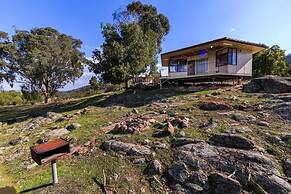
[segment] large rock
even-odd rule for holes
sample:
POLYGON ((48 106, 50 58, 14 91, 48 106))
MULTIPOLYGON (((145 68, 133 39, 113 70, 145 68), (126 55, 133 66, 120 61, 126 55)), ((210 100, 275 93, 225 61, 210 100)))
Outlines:
POLYGON ((283 161, 283 169, 285 173, 288 177, 291 177, 291 160, 288 158, 284 158, 283 161))
POLYGON ((190 174, 189 170, 188 170, 186 165, 184 165, 186 164, 182 162, 178 162, 176 163, 175 163, 170 167, 168 171, 168 175, 170 176, 170 179, 178 183, 184 183, 188 178, 190 174))
POLYGON ((152 121, 148 118, 145 118, 141 116, 134 118, 129 118, 121 122, 116 124, 112 130, 111 129, 110 133, 117 134, 135 134, 140 132, 146 128, 150 125, 150 121, 152 121))
POLYGON ((109 141, 104 141, 101 146, 102 149, 108 151, 106 150, 110 150, 116 152, 123 152, 130 156, 139 156, 150 155, 151 153, 150 149, 144 146, 135 144, 122 142, 121 141, 111 140, 107 140, 109 141))
POLYGON ((231 118, 235 120, 236 121, 243 123, 255 123, 256 121, 256 117, 255 117, 252 115, 247 114, 243 113, 245 114, 239 113, 233 113, 231 116, 231 118))
POLYGON ((275 113, 279 115, 281 118, 291 121, 291 102, 285 102, 277 104, 276 104, 272 106, 271 105, 271 110, 275 113))
POLYGON ((281 139, 287 144, 291 144, 291 134, 287 134, 283 135, 281 139))
POLYGON ((46 118, 53 119, 51 120, 56 120, 62 117, 62 115, 58 113, 52 112, 47 112, 46 114, 46 118))
POLYGON ((64 135, 69 133, 71 131, 69 131, 65 128, 58 128, 60 129, 55 129, 50 131, 47 133, 46 134, 47 136, 56 138, 57 137, 62 137, 64 135))
POLYGON ((291 93, 291 78, 289 77, 282 77, 276 76, 268 75, 266 76, 253 79, 248 83, 243 86, 243 91, 246 92, 252 93, 257 92, 276 93, 291 93))
POLYGON ((200 185, 200 186, 204 186, 207 182, 208 178, 206 174, 201 170, 196 171, 192 172, 192 173, 189 178, 189 182, 200 185))
POLYGON ((186 184, 185 185, 186 189, 190 191, 188 192, 185 193, 198 194, 202 194, 203 188, 200 186, 196 184, 188 183, 186 184))
POLYGON ((189 118, 188 118, 184 116, 176 116, 175 118, 171 120, 171 124, 174 126, 176 126, 180 128, 187 128, 189 125, 189 118))
POLYGON ((193 138, 189 138, 181 137, 182 138, 177 138, 173 139, 171 143, 171 147, 175 147, 173 148, 188 144, 194 143, 198 143, 204 141, 202 140, 201 140, 193 138))
POLYGON ((208 102, 201 104, 199 107, 200 109, 209 111, 222 110, 229 109, 229 106, 223 103, 217 102, 208 102))
POLYGON ((114 127, 110 132, 110 133, 115 134, 133 134, 134 132, 134 131, 128 128, 125 122, 120 122, 122 123, 117 123, 114 127))
POLYGON ((153 160, 149 161, 149 162, 145 170, 144 169, 144 173, 150 175, 154 175, 158 174, 158 175, 162 173, 162 167, 161 163, 157 160, 153 160))
POLYGON ((238 181, 228 177, 225 175, 218 173, 213 173, 208 176, 209 186, 209 190, 211 194, 240 194, 241 192, 241 186, 239 182, 238 181))
MULTIPOLYGON (((265 190, 269 193, 273 193, 269 185, 274 183, 277 193, 286 191, 288 183, 280 178, 282 176, 278 170, 279 166, 270 159, 260 153, 252 151, 214 146, 204 142, 199 142, 201 143, 189 144, 177 147, 174 151, 173 159, 175 162, 169 169, 174 167, 176 173, 171 173, 176 177, 181 177, 174 179, 177 183, 181 183, 185 184, 192 181, 191 174, 187 169, 191 169, 193 171, 203 171, 203 174, 209 175, 215 172, 219 172, 223 174, 233 174, 231 179, 237 180, 243 188, 250 184, 249 179, 250 176, 265 190), (262 184, 262 179, 266 180, 263 182, 270 182, 267 184, 262 184), (180 164, 178 169, 176 164, 177 162, 180 164), (257 179, 256 176, 263 176, 257 179), (268 175, 273 174, 273 177, 268 175)), ((206 189, 206 185, 199 185, 206 189)))
POLYGON ((280 95, 273 98, 277 99, 282 100, 285 102, 291 102, 291 95, 280 95))
POLYGON ((255 177, 255 181, 269 194, 288 194, 291 192, 291 188, 290 184, 281 178, 277 177, 279 176, 271 175, 263 175, 257 174, 255 177))
POLYGON ((240 135, 224 133, 220 134, 216 134, 212 136, 209 140, 214 144, 220 146, 239 149, 253 149, 255 145, 252 141, 240 135))
POLYGON ((171 123, 172 122, 167 122, 167 124, 162 128, 164 129, 157 129, 154 131, 152 136, 155 137, 162 138, 160 137, 165 137, 171 135, 175 132, 175 129, 171 123))

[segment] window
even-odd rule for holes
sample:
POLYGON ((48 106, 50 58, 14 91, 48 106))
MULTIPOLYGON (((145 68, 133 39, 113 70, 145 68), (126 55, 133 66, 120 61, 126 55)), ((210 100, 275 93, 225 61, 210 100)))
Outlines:
POLYGON ((174 65, 170 65, 169 72, 171 73, 176 72, 176 66, 174 65))
POLYGON ((200 60, 196 60, 195 62, 196 70, 196 74, 203 73, 207 73, 208 71, 208 59, 202 59, 200 60))
POLYGON ((170 73, 181 72, 187 72, 187 69, 186 60, 172 60, 174 61, 170 61, 169 71, 170 73))
POLYGON ((178 64, 177 67, 177 72, 187 72, 187 68, 186 64, 178 64))
POLYGON ((237 49, 235 48, 225 48, 227 49, 220 50, 216 52, 216 66, 231 65, 237 65, 237 49))

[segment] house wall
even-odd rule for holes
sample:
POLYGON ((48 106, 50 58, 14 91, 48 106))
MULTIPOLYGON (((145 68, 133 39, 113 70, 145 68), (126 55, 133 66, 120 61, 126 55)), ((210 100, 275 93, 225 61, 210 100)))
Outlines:
MULTIPOLYGON (((249 50, 237 48, 237 65, 228 65, 217 67, 216 66, 216 50, 218 49, 209 49, 207 55, 205 56, 196 55, 187 58, 188 61, 195 60, 203 59, 204 58, 208 58, 208 72, 205 74, 225 73, 243 75, 247 75, 251 76, 252 74, 252 52, 249 50)), ((177 72, 175 73, 169 73, 168 76, 173 77, 185 77, 189 74, 186 72, 177 72)), ((200 75, 196 73, 195 75, 200 75)))
POLYGON ((182 77, 186 77, 188 75, 187 72, 180 72, 170 73, 169 71, 168 76, 171 77, 178 77, 176 78, 182 77))

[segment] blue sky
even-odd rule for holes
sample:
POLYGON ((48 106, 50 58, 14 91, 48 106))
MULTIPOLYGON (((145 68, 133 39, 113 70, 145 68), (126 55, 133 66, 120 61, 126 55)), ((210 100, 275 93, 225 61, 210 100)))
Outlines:
MULTIPOLYGON (((154 5, 158 8, 159 12, 164 13, 169 19, 171 27, 170 33, 166 36, 162 46, 163 52, 226 36, 266 44, 270 46, 274 44, 280 45, 287 53, 291 53, 291 27, 290 23, 291 13, 291 0, 242 0, 238 1, 234 0, 158 0, 145 0, 144 3, 149 3, 154 5)), ((112 13, 119 9, 123 9, 131 0, 24 0, 1 0, 0 7, 0 31, 5 31, 11 34, 13 33, 13 26, 20 29, 24 29, 28 30, 34 27, 43 27, 50 26, 55 28, 62 32, 83 40, 83 45, 82 49, 89 58, 93 50, 101 45, 103 40, 100 28, 100 22, 112 22, 112 13)), ((83 76, 73 85, 69 85, 64 88, 65 90, 82 86, 87 84, 92 74, 86 70, 83 76)), ((9 89, 5 83, 5 89, 9 89)))

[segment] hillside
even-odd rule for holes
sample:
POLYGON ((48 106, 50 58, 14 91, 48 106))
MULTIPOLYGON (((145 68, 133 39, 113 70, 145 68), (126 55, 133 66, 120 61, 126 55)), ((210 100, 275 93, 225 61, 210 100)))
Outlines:
POLYGON ((252 94, 243 93, 240 86, 225 86, 220 88, 207 86, 200 88, 179 88, 111 92, 73 100, 64 101, 57 104, 4 107, 0 109, 0 187, 13 186, 19 191, 35 193, 157 193, 165 193, 175 191, 179 193, 213 193, 217 192, 234 193, 286 193, 290 192, 291 140, 291 111, 284 110, 284 104, 290 103, 290 95, 256 93, 252 94), (31 159, 29 147, 59 137, 63 138, 69 141, 71 145, 71 153, 58 161, 59 184, 51 186, 50 164, 38 166, 31 159))

